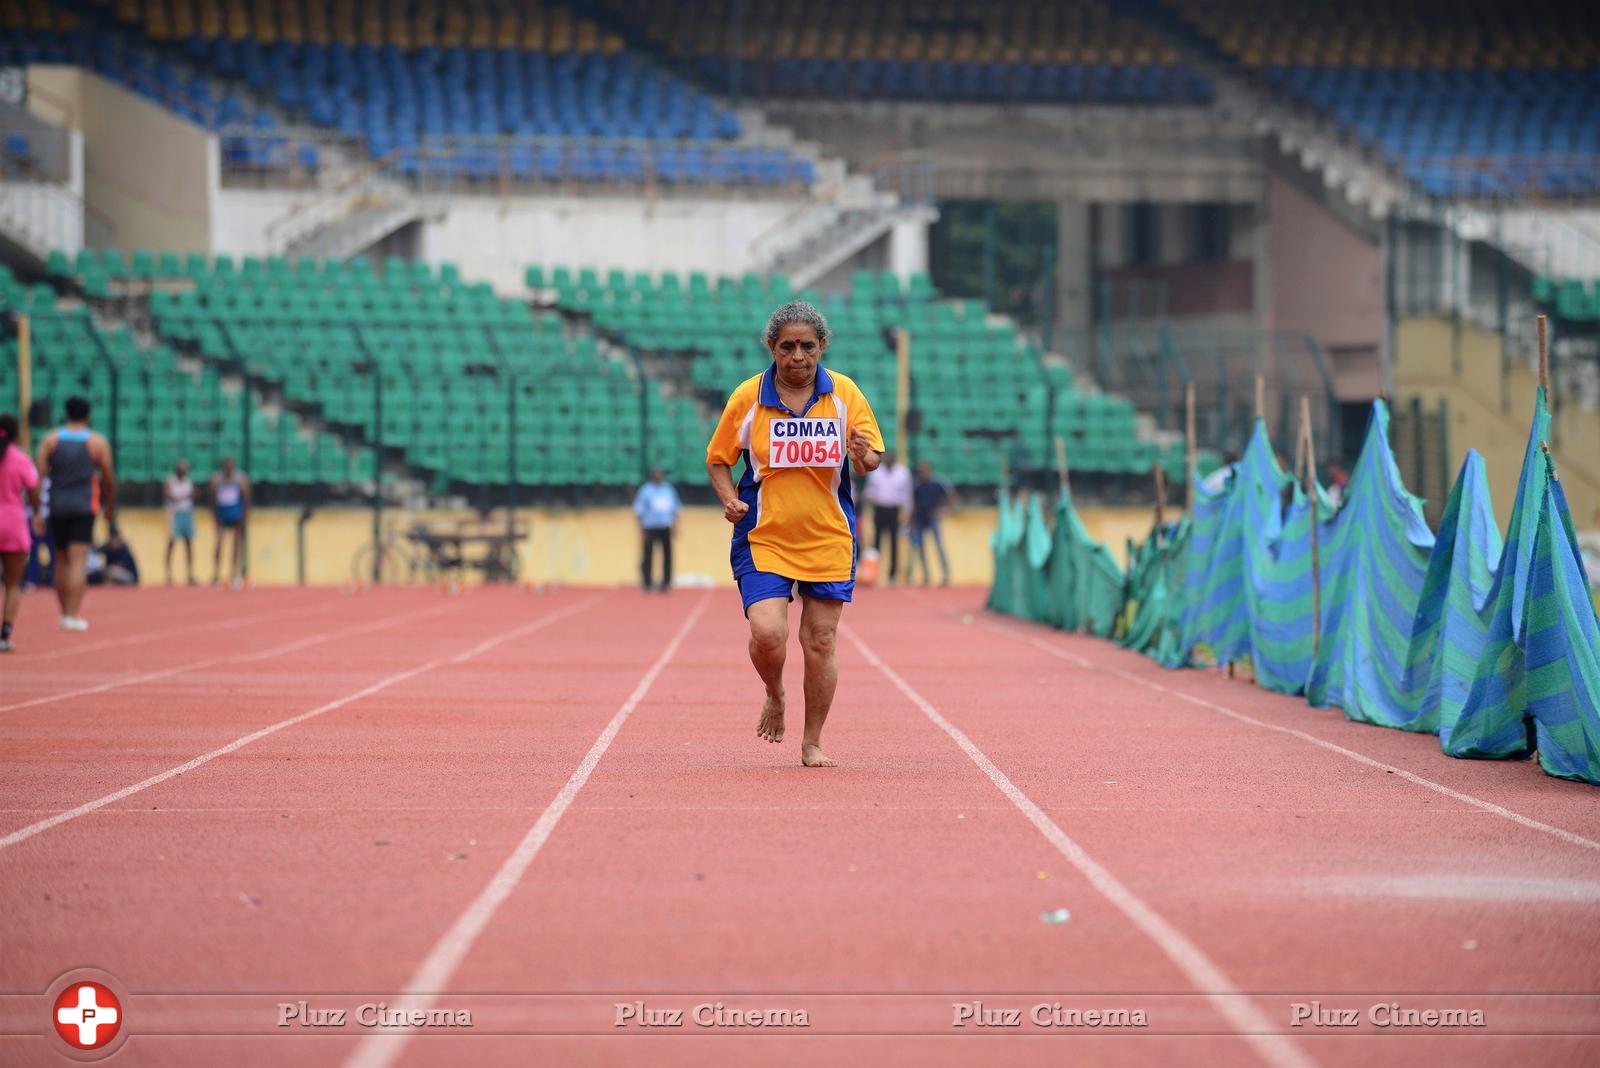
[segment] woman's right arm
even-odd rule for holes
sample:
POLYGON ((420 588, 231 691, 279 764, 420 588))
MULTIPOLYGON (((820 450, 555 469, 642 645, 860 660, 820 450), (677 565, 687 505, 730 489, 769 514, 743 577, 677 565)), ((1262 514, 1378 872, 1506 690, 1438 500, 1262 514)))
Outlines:
POLYGON ((724 507, 724 516, 729 522, 736 523, 748 513, 749 505, 739 498, 734 488, 730 465, 708 462, 707 469, 711 485, 724 507))

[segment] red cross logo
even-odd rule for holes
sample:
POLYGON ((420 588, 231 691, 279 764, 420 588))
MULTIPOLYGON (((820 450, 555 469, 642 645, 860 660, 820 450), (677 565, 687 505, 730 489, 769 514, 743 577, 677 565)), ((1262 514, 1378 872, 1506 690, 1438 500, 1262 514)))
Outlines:
POLYGON ((83 981, 67 986, 56 999, 53 1008, 53 1021, 56 1031, 64 1041, 76 1049, 93 1050, 106 1046, 116 1035, 123 1024, 120 1002, 108 987, 97 982, 83 981))

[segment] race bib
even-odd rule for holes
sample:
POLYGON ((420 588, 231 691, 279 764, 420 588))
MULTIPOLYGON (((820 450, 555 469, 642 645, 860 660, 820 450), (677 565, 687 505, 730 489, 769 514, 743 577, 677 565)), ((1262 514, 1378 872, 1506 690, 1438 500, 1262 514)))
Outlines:
POLYGON ((783 418, 771 420, 769 468, 800 468, 805 467, 832 468, 841 465, 844 455, 842 421, 838 418, 783 418))

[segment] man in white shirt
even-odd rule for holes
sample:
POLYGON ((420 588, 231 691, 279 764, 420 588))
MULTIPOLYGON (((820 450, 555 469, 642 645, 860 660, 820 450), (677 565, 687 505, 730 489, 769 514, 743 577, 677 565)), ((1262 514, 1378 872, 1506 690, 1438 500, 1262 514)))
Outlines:
POLYGON ((882 557, 884 538, 889 540, 888 582, 894 583, 898 576, 900 522, 903 515, 909 516, 913 500, 913 481, 910 469, 899 462, 892 450, 885 450, 879 468, 873 472, 867 484, 865 496, 868 502, 873 505, 874 529, 874 546, 882 557))

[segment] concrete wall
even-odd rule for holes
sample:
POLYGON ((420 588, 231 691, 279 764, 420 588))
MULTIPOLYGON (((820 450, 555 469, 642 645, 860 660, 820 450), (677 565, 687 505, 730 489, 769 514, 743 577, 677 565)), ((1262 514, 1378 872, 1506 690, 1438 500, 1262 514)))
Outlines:
MULTIPOLYGON (((529 509, 520 513, 520 522, 530 528, 531 537, 521 548, 523 579, 540 583, 609 586, 638 582, 638 532, 632 513, 620 507, 582 510, 529 509)), ((314 584, 336 584, 351 579, 354 556, 370 539, 371 512, 357 509, 326 509, 315 514, 306 527, 307 580, 314 584)), ((728 562, 729 528, 718 509, 699 507, 684 512, 675 549, 675 569, 680 580, 731 587, 728 562)), ((296 579, 295 508, 262 508, 253 513, 250 528, 250 566, 252 581, 261 584, 292 584, 296 579)), ((945 521, 944 536, 955 584, 986 584, 991 580, 992 560, 989 538, 996 521, 992 506, 962 509, 945 521)), ((159 508, 121 509, 118 522, 128 539, 147 583, 160 583, 166 534, 165 515, 159 508)), ((1144 538, 1152 520, 1148 509, 1089 509, 1081 511, 1091 535, 1106 541, 1120 560, 1126 537, 1144 538)), ((210 580, 215 534, 208 515, 200 515, 196 552, 200 581, 210 580)), ((385 513, 387 518, 405 525, 411 513, 385 513)), ((183 575, 180 549, 174 558, 180 582, 183 575)), ((429 520, 449 520, 451 514, 431 513, 429 520)))
MULTIPOLYGON (((521 291, 526 267, 530 264, 615 267, 631 271, 698 270, 714 274, 737 274, 757 266, 751 262, 751 243, 770 228, 780 225, 800 203, 791 199, 673 198, 651 202, 634 197, 607 195, 502 196, 490 194, 455 193, 442 220, 421 223, 417 252, 425 260, 456 262, 468 278, 490 282, 501 292, 521 291)), ((268 228, 312 195, 284 190, 226 188, 219 191, 213 239, 214 251, 236 255, 270 255, 268 228)))
POLYGON ((72 66, 30 66, 28 83, 42 90, 38 103, 29 105, 43 118, 82 130, 84 149, 84 201, 89 211, 109 226, 104 243, 126 251, 137 248, 206 251, 211 247, 211 203, 219 162, 217 141, 208 131, 94 74, 72 66))
POLYGON ((521 288, 525 267, 532 263, 606 266, 631 271, 698 270, 713 274, 736 274, 759 267, 751 261, 753 241, 792 213, 800 202, 786 199, 667 199, 652 203, 635 198, 606 196, 529 197, 456 196, 444 221, 423 226, 422 255, 431 261, 454 260, 472 277, 487 280, 501 290, 521 288))
POLYGON ((1346 400, 1371 399, 1382 389, 1377 359, 1384 333, 1383 268, 1380 245, 1347 225, 1317 199, 1275 173, 1268 180, 1266 269, 1271 273, 1264 296, 1269 330, 1310 335, 1319 345, 1332 366, 1339 395, 1346 400))

